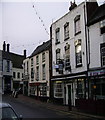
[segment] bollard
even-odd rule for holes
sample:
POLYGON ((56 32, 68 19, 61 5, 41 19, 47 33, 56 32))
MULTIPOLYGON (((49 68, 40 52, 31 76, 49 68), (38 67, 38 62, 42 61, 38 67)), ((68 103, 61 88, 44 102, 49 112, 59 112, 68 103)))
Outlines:
POLYGON ((71 111, 72 111, 71 100, 69 98, 68 103, 68 110, 71 111))

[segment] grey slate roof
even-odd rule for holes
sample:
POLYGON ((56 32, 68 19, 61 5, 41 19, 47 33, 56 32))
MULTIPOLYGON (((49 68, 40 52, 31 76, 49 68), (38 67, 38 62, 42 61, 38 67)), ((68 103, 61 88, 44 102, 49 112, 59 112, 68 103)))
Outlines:
POLYGON ((50 40, 46 42, 45 42, 41 45, 36 48, 30 56, 31 57, 32 57, 44 51, 49 49, 51 46, 51 40, 50 40))
POLYGON ((22 65, 24 58, 25 60, 24 55, 19 55, 14 53, 3 51, 2 52, 2 59, 11 60, 13 64, 13 67, 16 68, 22 68, 22 65))
POLYGON ((105 17, 105 3, 103 4, 97 8, 93 15, 92 16, 88 23, 88 27, 89 26, 98 22, 104 19, 105 17))

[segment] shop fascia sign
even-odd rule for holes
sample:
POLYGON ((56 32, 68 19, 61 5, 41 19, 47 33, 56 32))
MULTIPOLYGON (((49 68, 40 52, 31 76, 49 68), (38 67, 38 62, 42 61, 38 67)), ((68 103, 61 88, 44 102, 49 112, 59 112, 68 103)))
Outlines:
POLYGON ((103 75, 105 74, 105 70, 98 70, 96 71, 88 72, 88 76, 92 76, 103 75))

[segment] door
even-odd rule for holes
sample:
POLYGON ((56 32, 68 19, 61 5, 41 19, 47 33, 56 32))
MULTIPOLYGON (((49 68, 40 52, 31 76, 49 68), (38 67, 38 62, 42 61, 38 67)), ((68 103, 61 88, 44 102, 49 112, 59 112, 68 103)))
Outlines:
POLYGON ((72 106, 72 97, 73 99, 72 94, 73 96, 72 91, 72 82, 71 84, 67 84, 66 87, 67 92, 66 95, 66 105, 67 105, 71 104, 72 106))
POLYGON ((71 105, 71 85, 68 85, 68 104, 71 105))

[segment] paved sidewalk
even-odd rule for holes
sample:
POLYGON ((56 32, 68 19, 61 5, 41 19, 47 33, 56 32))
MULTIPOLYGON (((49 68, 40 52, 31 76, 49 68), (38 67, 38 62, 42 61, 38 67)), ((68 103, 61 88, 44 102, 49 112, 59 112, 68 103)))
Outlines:
POLYGON ((83 116, 90 118, 101 120, 105 120, 105 117, 101 116, 94 115, 83 113, 74 108, 72 108, 72 111, 69 111, 68 106, 59 105, 51 103, 43 102, 39 100, 37 100, 33 98, 26 96, 25 96, 21 94, 20 95, 19 93, 18 98, 13 98, 20 102, 27 104, 29 104, 33 106, 35 105, 48 108, 49 109, 56 111, 61 111, 65 112, 69 114, 83 116))

